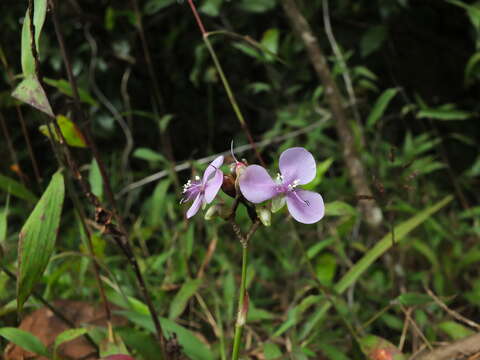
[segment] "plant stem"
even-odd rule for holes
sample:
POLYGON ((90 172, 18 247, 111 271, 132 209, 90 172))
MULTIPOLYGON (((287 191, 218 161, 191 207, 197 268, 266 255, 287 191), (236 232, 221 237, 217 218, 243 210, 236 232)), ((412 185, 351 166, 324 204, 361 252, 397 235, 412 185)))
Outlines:
POLYGON ((265 167, 265 164, 254 142, 250 131, 243 115, 239 107, 233 92, 222 68, 218 58, 208 37, 209 35, 205 28, 193 2, 193 0, 188 0, 193 13, 196 20, 199 28, 202 34, 203 40, 211 56, 217 71, 219 74, 231 105, 240 124, 260 163, 265 167))
POLYGON ((242 262, 241 281, 239 297, 237 319, 235 327, 235 331, 233 348, 232 355, 232 360, 238 360, 239 352, 241 344, 241 340, 244 326, 246 322, 247 312, 245 308, 245 301, 247 296, 246 291, 246 283, 248 259, 248 243, 242 243, 242 262))
MULTIPOLYGON (((372 196, 372 191, 368 181, 367 172, 359 153, 355 145, 355 137, 350 125, 349 119, 343 105, 343 98, 339 88, 336 83, 328 64, 327 59, 309 23, 298 7, 296 0, 281 0, 285 14, 290 21, 294 30, 302 41, 306 49, 308 57, 320 81, 324 86, 326 90, 325 95, 335 122, 336 129, 342 148, 343 157, 347 168, 350 180, 357 196, 372 196)), ((372 230, 377 230, 382 223, 382 212, 375 199, 359 202, 363 217, 367 224, 372 230)))
MULTIPOLYGON (((164 336, 157 312, 154 305, 145 281, 141 272, 132 247, 129 241, 127 232, 123 220, 118 211, 114 195, 105 166, 100 156, 98 149, 88 128, 84 128, 82 134, 99 167, 106 193, 110 203, 112 211, 103 208, 95 195, 91 193, 88 185, 84 180, 79 171, 76 163, 69 151, 68 147, 66 147, 66 154, 69 158, 68 163, 76 179, 78 179, 87 198, 95 205, 96 211, 100 214, 106 215, 106 220, 103 224, 116 243, 126 256, 135 274, 139 288, 144 298, 155 326, 157 339, 159 343, 161 352, 160 357, 167 360, 166 351, 166 340, 164 336), (110 213, 117 220, 118 226, 110 223, 110 213)), ((68 57, 63 36, 56 12, 55 1, 49 0, 50 9, 55 31, 67 73, 68 80, 71 86, 77 113, 81 120, 82 125, 86 124, 86 119, 83 112, 80 100, 79 93, 75 78, 73 74, 71 63, 68 57)), ((78 123, 73 116, 72 120, 76 124, 78 123)), ((61 131, 57 129, 61 137, 63 138, 61 131)), ((82 129, 81 125, 77 128, 82 129)))
POLYGON ((243 235, 240 229, 234 220, 235 213, 233 213, 230 218, 230 222, 234 231, 242 246, 242 259, 241 282, 239 296, 237 318, 235 328, 234 341, 232 353, 232 360, 238 360, 239 353, 241 342, 243 329, 246 322, 249 304, 248 298, 248 294, 246 290, 246 283, 248 260, 248 247, 249 241, 260 225, 261 224, 260 220, 256 218, 247 233, 243 235))
POLYGON ((226 92, 229 100, 239 122, 247 137, 249 142, 252 146, 256 155, 262 166, 266 166, 257 148, 254 144, 253 139, 247 124, 243 115, 239 107, 233 92, 231 88, 224 72, 208 37, 208 33, 204 33, 203 38, 204 42, 211 56, 215 66, 219 74, 226 92))

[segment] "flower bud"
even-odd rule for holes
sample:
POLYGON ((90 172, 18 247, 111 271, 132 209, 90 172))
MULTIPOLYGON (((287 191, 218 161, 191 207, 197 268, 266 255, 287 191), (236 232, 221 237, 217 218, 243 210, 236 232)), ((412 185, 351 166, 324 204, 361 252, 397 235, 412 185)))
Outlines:
POLYGON ((235 188, 238 194, 239 191, 240 193, 240 188, 239 181, 244 172, 247 167, 246 163, 242 162, 236 162, 235 165, 235 188))
POLYGON ((239 161, 235 163, 235 171, 236 179, 237 179, 242 175, 245 170, 247 166, 246 160, 242 159, 244 161, 242 162, 239 161))
POLYGON ((211 220, 216 217, 219 217, 223 219, 227 219, 230 215, 230 210, 223 204, 215 204, 208 209, 205 214, 204 219, 207 221, 211 220))
POLYGON ((234 177, 231 175, 224 175, 223 179, 222 188, 223 192, 229 196, 233 198, 235 198, 236 194, 235 181, 234 177))
POLYGON ((135 360, 134 358, 128 355, 122 354, 116 354, 114 355, 110 355, 104 358, 101 359, 105 360, 135 360))
POLYGON ((259 218, 263 225, 267 227, 270 226, 271 226, 271 210, 264 206, 257 206, 256 209, 257 214, 259 218))
POLYGON ((212 206, 205 212, 204 219, 208 221, 219 215, 220 209, 219 210, 220 206, 216 204, 212 206))

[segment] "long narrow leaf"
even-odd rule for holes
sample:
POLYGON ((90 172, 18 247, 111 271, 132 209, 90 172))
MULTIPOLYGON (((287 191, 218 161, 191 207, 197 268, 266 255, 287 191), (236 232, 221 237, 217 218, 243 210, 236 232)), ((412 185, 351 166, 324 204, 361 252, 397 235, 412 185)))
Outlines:
MULTIPOLYGON (((35 71, 34 58, 32 52, 31 44, 30 21, 29 10, 27 9, 22 29, 21 42, 21 59, 22 69, 24 76, 34 75, 35 71)), ((35 42, 38 53, 39 51, 39 39, 46 15, 47 9, 47 0, 35 0, 34 3, 34 19, 33 19, 35 31, 35 42)))
POLYGON ((390 102, 393 98, 398 92, 398 89, 394 88, 390 88, 383 92, 377 100, 374 106, 367 119, 367 127, 371 128, 375 125, 378 120, 383 116, 390 102))
POLYGON ((21 199, 33 202, 37 201, 39 199, 23 185, 15 180, 0 174, 0 189, 12 195, 21 199))
POLYGON ((64 181, 63 176, 59 171, 53 176, 49 185, 27 220, 22 229, 19 235, 18 263, 19 265, 17 285, 17 291, 18 311, 21 311, 34 286, 40 279, 54 250, 55 243, 59 227, 61 213, 64 197, 64 181))
POLYGON ((186 307, 190 299, 197 291, 201 284, 201 279, 190 279, 185 282, 171 303, 169 311, 169 318, 173 320, 182 314, 186 307))
POLYGON ((30 333, 20 329, 9 327, 0 328, 0 336, 15 344, 23 349, 45 357, 49 357, 49 353, 47 349, 41 341, 37 337, 30 333))

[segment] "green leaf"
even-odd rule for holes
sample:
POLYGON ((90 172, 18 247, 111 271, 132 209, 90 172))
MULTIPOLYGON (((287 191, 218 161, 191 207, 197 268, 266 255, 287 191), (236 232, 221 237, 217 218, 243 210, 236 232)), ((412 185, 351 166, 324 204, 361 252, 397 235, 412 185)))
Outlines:
MULTIPOLYGON (((85 139, 80 131, 76 125, 67 117, 63 115, 58 115, 56 119, 58 125, 68 146, 84 148, 87 147, 85 139)), ((40 132, 49 138, 52 133, 55 141, 60 142, 61 138, 57 132, 56 128, 53 124, 49 123, 48 125, 41 125, 39 128, 40 132)))
POLYGON ((240 7, 245 10, 250 12, 261 13, 265 12, 272 9, 276 6, 276 0, 242 0, 240 3, 240 7))
POLYGON ((447 121, 455 121, 466 120, 472 118, 474 114, 466 111, 451 109, 421 109, 417 114, 417 118, 421 119, 422 118, 428 118, 436 120, 447 121))
MULTIPOLYGON (((392 246, 393 242, 392 233, 390 232, 385 236, 357 262, 340 280, 334 287, 334 293, 341 294, 357 281, 360 276, 382 255, 392 246)), ((429 218, 436 212, 452 201, 453 197, 450 195, 440 201, 398 225, 394 228, 395 238, 395 242, 400 242, 413 230, 429 218)), ((322 320, 331 306, 331 302, 324 302, 313 316, 312 320, 304 327, 301 338, 305 338, 311 332, 318 322, 322 320)))
POLYGON ((161 133, 163 133, 166 131, 171 120, 173 119, 174 115, 170 114, 165 114, 167 115, 162 116, 158 122, 158 125, 161 133))
POLYGON ((405 306, 410 306, 421 305, 426 304, 432 302, 432 298, 426 294, 412 293, 404 293, 397 297, 397 301, 401 304, 405 306))
MULTIPOLYGON (((73 92, 71 86, 69 82, 63 79, 56 80, 49 78, 43 78, 44 82, 50 86, 54 87, 61 92, 66 95, 73 98, 73 92)), ((81 101, 86 103, 92 106, 99 106, 98 102, 91 96, 89 92, 82 88, 78 88, 79 97, 81 101)))
POLYGON ((121 354, 125 355, 129 355, 128 349, 124 343, 122 338, 115 332, 113 332, 111 337, 110 335, 103 339, 100 345, 100 356, 102 359, 111 356, 121 354))
POLYGON ((173 320, 182 314, 186 307, 190 299, 198 290, 202 282, 202 279, 189 279, 184 283, 179 291, 175 296, 170 305, 169 314, 169 318, 173 320))
POLYGON ((275 60, 273 56, 268 52, 270 52, 274 54, 277 54, 278 50, 279 38, 279 30, 276 28, 271 28, 266 31, 263 35, 261 41, 261 43, 266 50, 269 50, 265 54, 267 61, 271 61, 275 60))
POLYGON ((92 193, 101 199, 103 196, 103 180, 97 161, 93 158, 90 165, 89 176, 89 182, 91 189, 92 193))
POLYGON ((8 232, 7 230, 8 228, 8 219, 9 207, 10 197, 8 194, 7 197, 6 203, 4 208, 0 209, 0 258, 2 257, 1 253, 2 249, 1 250, 2 242, 3 244, 6 240, 8 232))
POLYGON ((38 199, 34 194, 23 185, 15 180, 0 174, 0 189, 4 190, 5 192, 10 194, 21 199, 26 200, 32 202, 36 202, 38 199))
POLYGON ((150 0, 145 4, 144 11, 146 15, 152 15, 161 10, 175 3, 175 0, 150 0))
POLYGON ((282 357, 282 353, 280 349, 276 344, 269 342, 268 342, 264 344, 263 353, 264 351, 264 356, 266 360, 273 360, 278 359, 282 357))
POLYGON ((266 320, 271 320, 275 318, 274 314, 266 310, 256 307, 254 303, 251 300, 249 303, 249 307, 247 317, 247 322, 252 322, 266 320))
POLYGON ((356 209, 347 203, 340 201, 332 201, 334 202, 326 203, 325 206, 325 215, 328 216, 353 216, 357 213, 356 209))
POLYGON ((464 80, 465 86, 469 86, 473 84, 477 78, 476 77, 475 75, 477 75, 480 69, 479 69, 478 65, 480 62, 480 52, 476 52, 476 53, 472 55, 469 59, 465 68, 464 80))
POLYGON ((209 16, 216 17, 219 15, 220 9, 223 2, 223 0, 206 0, 203 4, 198 10, 209 16))
POLYGON ((444 322, 443 322, 438 325, 439 329, 446 333, 449 336, 454 340, 458 340, 463 338, 474 334, 474 331, 456 322, 452 321, 446 321, 444 322))
POLYGON ((368 29, 362 37, 360 44, 361 56, 366 57, 374 52, 379 49, 387 38, 387 28, 382 25, 377 25, 379 26, 374 26, 368 29))
POLYGON ((157 152, 147 148, 137 148, 133 153, 133 157, 144 160, 152 162, 166 162, 166 158, 161 154, 157 152))
POLYGON ((17 289, 18 311, 21 312, 24 304, 33 289, 34 285, 39 281, 45 269, 54 250, 55 243, 59 227, 60 219, 64 197, 64 181, 63 176, 60 172, 56 172, 53 176, 49 185, 25 223, 19 235, 18 256, 18 270, 17 289))
POLYGON ((239 50, 245 54, 254 58, 260 60, 262 59, 261 54, 255 49, 248 45, 244 44, 240 42, 235 42, 234 44, 233 42, 233 47, 239 50))
POLYGON ((105 12, 104 22, 104 26, 108 31, 112 31, 113 30, 115 26, 116 14, 114 8, 113 8, 110 6, 108 6, 105 12))
POLYGON ((315 178, 308 184, 304 185, 302 188, 306 190, 314 190, 323 180, 325 174, 329 169, 335 160, 331 157, 319 163, 318 164, 315 178))
POLYGON ((35 76, 36 75, 29 75, 20 83, 12 93, 12 97, 13 97, 43 112, 53 118, 55 117, 50 104, 44 90, 39 82, 35 76))
POLYGON ((324 253, 319 256, 316 260, 316 271, 317 277, 320 283, 326 286, 330 286, 335 276, 337 265, 336 257, 332 254, 328 253, 324 253))
POLYGON ((285 206, 286 202, 286 197, 284 196, 277 196, 273 198, 271 202, 271 209, 272 213, 275 213, 279 211, 285 206))
POLYGON ((394 88, 391 88, 384 91, 377 100, 374 106, 367 119, 367 127, 371 128, 376 124, 378 120, 382 117, 390 102, 393 98, 398 92, 398 89, 394 88))
POLYGON ((23 349, 44 357, 49 357, 49 353, 47 349, 41 341, 37 337, 30 333, 23 330, 11 327, 0 328, 0 336, 15 344, 23 349))
POLYGON ((276 337, 280 336, 289 329, 294 326, 302 320, 301 315, 311 307, 320 302, 323 297, 316 295, 310 295, 301 300, 301 302, 294 307, 289 310, 288 313, 287 318, 281 326, 276 330, 272 336, 276 337))
POLYGON ((470 5, 458 0, 445 0, 449 3, 457 6, 462 8, 466 10, 471 21, 473 26, 474 26, 478 29, 480 26, 480 8, 479 8, 474 5, 470 5))
POLYGON ((369 360, 387 359, 396 360, 402 360, 406 359, 405 357, 397 347, 388 341, 380 337, 373 335, 368 335, 360 339, 359 343, 362 351, 369 360))
POLYGON ((54 356, 57 357, 57 355, 58 347, 62 344, 73 340, 87 333, 87 329, 83 328, 78 328, 80 329, 69 329, 64 331, 57 336, 54 343, 54 356))
MULTIPOLYGON (((22 28, 21 41, 21 58, 22 70, 25 77, 32 75, 35 75, 35 63, 31 47, 30 18, 29 13, 29 9, 27 9, 22 28)), ((39 40, 45 19, 47 8, 47 0, 34 0, 34 14, 33 22, 35 30, 35 41, 37 52, 40 55, 39 40)))
POLYGON ((148 224, 153 226, 157 226, 162 224, 164 217, 166 213, 167 193, 170 186, 170 180, 166 179, 159 182, 155 188, 153 194, 149 200, 150 204, 148 217, 146 219, 148 224))

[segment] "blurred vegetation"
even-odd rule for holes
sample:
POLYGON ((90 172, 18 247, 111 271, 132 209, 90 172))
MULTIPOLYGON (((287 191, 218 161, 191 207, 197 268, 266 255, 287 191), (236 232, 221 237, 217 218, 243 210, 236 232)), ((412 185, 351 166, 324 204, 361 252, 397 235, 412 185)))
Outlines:
MULTIPOLYGON (((480 2, 464 0, 330 0, 327 14, 322 0, 296 1, 315 32, 344 97, 357 145, 385 220, 380 228, 372 232, 362 221, 357 209, 358 202, 349 180, 323 86, 318 82, 301 41, 293 32, 278 0, 204 0, 196 2, 208 31, 218 31, 210 38, 242 109, 255 141, 272 140, 271 144, 259 148, 267 164, 276 170, 278 155, 288 147, 303 146, 315 155, 319 174, 311 187, 322 194, 327 204, 327 216, 318 224, 309 226, 287 221, 288 212, 274 214, 271 227, 259 229, 252 240, 248 278, 250 309, 246 332, 244 358, 341 359, 371 357, 361 340, 368 334, 382 337, 408 354, 469 335, 476 329, 448 313, 426 291, 430 290, 452 309, 473 321, 480 321, 480 208, 479 204, 480 140, 480 2), (339 281, 384 237, 385 248, 347 289, 340 290, 339 281), (450 194, 454 201, 419 220, 418 216, 450 194), (342 59, 334 51, 323 25, 327 16, 342 59), (328 309, 325 289, 334 298, 335 308, 328 309), (404 233, 405 223, 413 219, 419 226, 404 233)), ((56 9, 88 122, 107 172, 140 265, 165 328, 178 337, 185 354, 192 359, 225 359, 229 356, 234 327, 242 248, 227 223, 217 218, 206 222, 201 213, 190 221, 184 220, 185 207, 179 204, 181 185, 204 166, 192 161, 229 150, 231 139, 236 147, 248 142, 235 116, 186 0, 138 0, 139 12, 135 12, 134 1, 63 0, 56 9), (165 176, 139 186, 130 184, 164 170, 165 176), (147 41, 155 78, 151 72, 141 36, 147 41), (191 162, 186 171, 173 171, 175 165, 191 162)), ((46 115, 13 99, 10 94, 21 79, 21 32, 27 1, 3 0, 0 27, 0 120, 5 124, 0 145, 0 262, 15 273, 19 232, 59 165, 47 135, 46 115), (21 107, 41 178, 37 182, 16 107, 21 107)), ((68 299, 100 302, 85 238, 85 232, 75 214, 72 196, 67 193, 54 254, 35 289, 47 300, 68 299)), ((109 301, 125 308, 121 313, 130 320, 129 325, 115 329, 137 359, 157 359, 152 325, 131 271, 126 269, 123 254, 97 229, 93 235, 93 246, 100 261, 109 301), (128 306, 125 296, 136 301, 128 306)), ((49 11, 39 44, 42 73, 50 102, 71 134, 70 148, 93 191, 101 200, 107 200, 97 164, 68 119, 77 115, 49 11)), ((17 327, 15 282, 0 271, 0 324, 17 327)), ((252 150, 236 154, 252 163, 257 161, 252 150)), ((32 298, 24 305, 27 312, 42 305, 32 298)), ((78 187, 67 180, 67 191, 83 197, 78 187)), ((238 221, 245 226, 250 220, 242 209, 238 221)), ((88 217, 96 210, 86 203, 88 217)))

